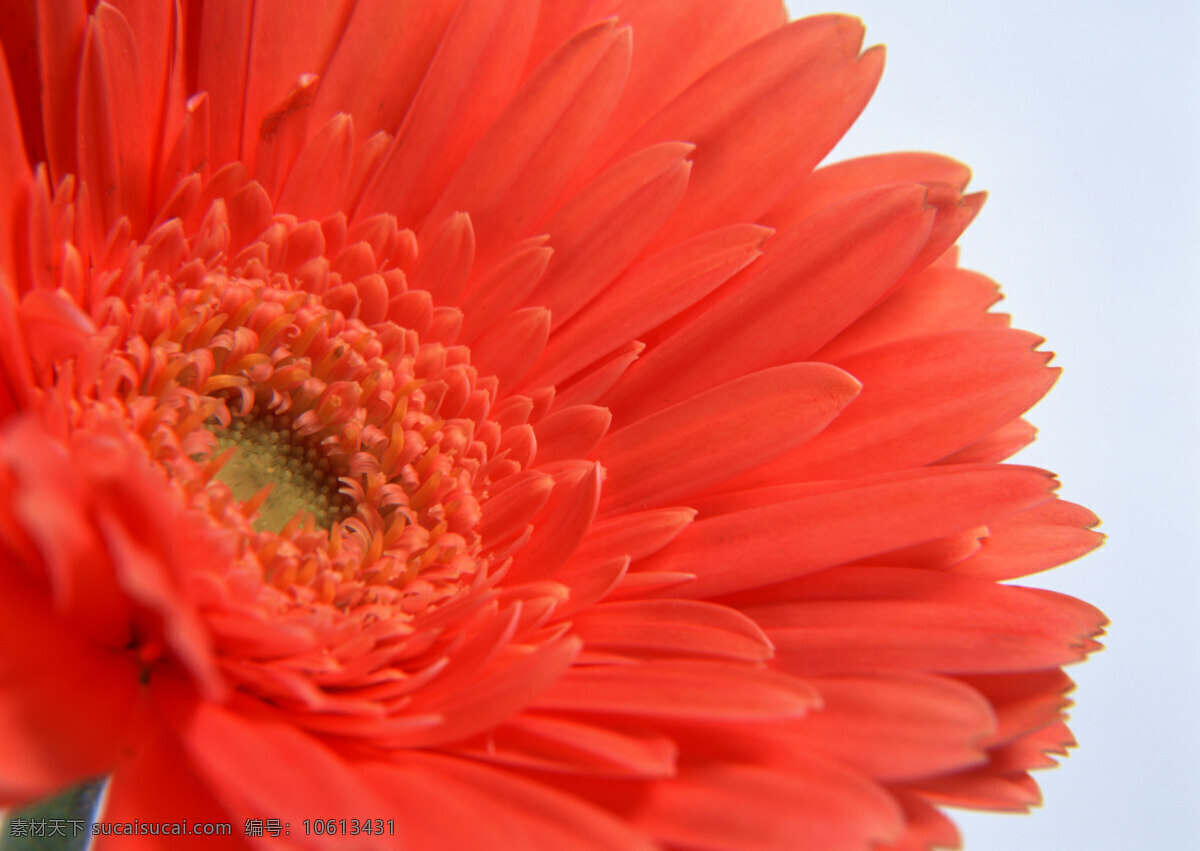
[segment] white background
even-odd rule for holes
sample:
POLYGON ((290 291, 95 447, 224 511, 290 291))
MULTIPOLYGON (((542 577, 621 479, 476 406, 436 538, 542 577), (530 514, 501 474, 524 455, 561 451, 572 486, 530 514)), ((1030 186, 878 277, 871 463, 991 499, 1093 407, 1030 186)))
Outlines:
MULTIPOLYGON (((868 44, 888 44, 887 68, 876 97, 833 158, 892 150, 925 149, 947 153, 973 166, 972 187, 990 190, 986 208, 962 240, 963 263, 1001 281, 1016 324, 1045 336, 1065 375, 1029 418, 1041 429, 1038 443, 1017 459, 1059 472, 1063 496, 1097 510, 1111 539, 1100 552, 1027 582, 1066 592, 1101 606, 1112 620, 1104 651, 1069 671, 1078 683, 1072 726, 1081 745, 1058 769, 1038 773, 1046 805, 1029 816, 955 814, 970 851, 1029 849, 1168 849, 1200 847, 1200 578, 1195 552, 1200 523, 1198 441, 1200 437, 1200 285, 1200 2, 973 2, 969 0, 845 0, 841 10, 864 18, 868 44)), ((793 16, 829 10, 803 0, 789 0, 793 16)))

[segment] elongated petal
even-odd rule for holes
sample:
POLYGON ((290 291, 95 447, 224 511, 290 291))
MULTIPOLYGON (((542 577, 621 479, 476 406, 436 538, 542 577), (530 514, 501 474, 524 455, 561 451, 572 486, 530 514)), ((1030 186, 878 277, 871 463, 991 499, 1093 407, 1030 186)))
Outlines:
POLYGON ((954 566, 954 572, 1001 580, 1011 579, 1027 575, 1076 559, 1101 544, 1104 536, 1090 529, 1100 522, 1093 512, 1083 507, 1059 500, 1053 500, 1001 521, 990 523, 980 551, 954 566))
MULTIPOLYGON (((336 818, 353 818, 352 814, 372 805, 380 812, 381 805, 374 793, 348 766, 323 744, 292 726, 212 704, 200 704, 189 719, 182 739, 189 757, 226 805, 240 815, 262 812, 277 813, 279 818, 298 825, 318 811, 336 818), (316 787, 307 780, 312 777, 337 778, 330 786, 316 787), (261 759, 246 760, 246 753, 261 754, 261 759), (285 783, 278 782, 281 777, 290 779, 285 783)), ((337 839, 331 836, 325 847, 336 847, 337 839)))
POLYGON ((605 400, 618 420, 639 417, 693 394, 703 387, 753 370, 801 359, 820 347, 881 296, 901 274, 927 239, 934 215, 924 204, 924 188, 904 186, 871 192, 814 217, 769 245, 764 257, 700 305, 677 319, 666 331, 667 336, 632 367, 629 376, 605 400))
POLYGON ((16 249, 11 237, 25 189, 32 179, 27 162, 15 96, 4 54, 0 51, 0 269, 11 269, 15 257, 16 249))
POLYGON ((325 68, 314 105, 314 117, 322 123, 340 111, 349 114, 364 139, 381 130, 392 134, 398 128, 426 71, 455 8, 458 0, 363 0, 354 5, 334 52, 325 68), (387 81, 387 86, 377 87, 362 84, 371 77, 387 81))
POLYGON ((486 735, 486 743, 466 750, 473 758, 526 768, 628 778, 669 777, 674 774, 678 749, 673 740, 661 734, 616 728, 608 724, 601 726, 566 718, 525 713, 486 735))
POLYGON ((536 706, 578 712, 691 719, 720 719, 727 720, 800 716, 820 703, 818 693, 801 681, 763 670, 755 670, 742 665, 711 661, 664 661, 643 663, 635 666, 619 665, 574 668, 538 699, 536 706))
POLYGON ((922 271, 826 345, 817 355, 820 359, 835 361, 848 355, 906 338, 983 327, 1007 327, 1008 316, 986 312, 1001 298, 997 285, 986 277, 966 270, 945 266, 935 266, 922 271))
POLYGON ((695 142, 696 182, 690 187, 688 207, 669 225, 672 237, 688 236, 712 227, 718 214, 724 220, 755 221, 792 185, 818 163, 866 104, 882 69, 882 53, 877 50, 858 58, 863 33, 860 22, 841 16, 819 16, 798 21, 776 30, 734 55, 687 89, 626 143, 626 152, 670 138, 695 142))
POLYGON ((813 713, 794 733, 806 747, 861 770, 869 776, 888 781, 899 781, 971 767, 986 761, 985 747, 995 729, 996 719, 990 703, 978 692, 950 679, 908 674, 866 676, 820 677, 809 680, 822 693, 823 711, 813 713))
MULTIPOLYGON (((260 3, 253 4, 251 39, 248 46, 245 67, 245 79, 233 81, 245 94, 240 129, 240 156, 254 174, 263 174, 272 165, 258 162, 259 148, 285 116, 280 114, 279 103, 289 112, 310 107, 316 92, 305 92, 302 100, 292 101, 286 98, 298 80, 307 74, 319 79, 328 63, 352 5, 348 0, 301 0, 284 4, 260 3)), ((225 74, 236 73, 236 69, 224 69, 225 74)))
POLYGON ((92 194, 96 219, 105 232, 123 216, 128 216, 135 229, 145 227, 150 173, 147 146, 139 136, 145 120, 137 56, 138 46, 128 22, 115 8, 102 3, 90 20, 86 31, 80 76, 78 125, 80 129, 77 158, 80 176, 92 194))
POLYGON ((647 840, 611 816, 573 797, 503 770, 482 766, 461 758, 413 752, 395 764, 375 762, 364 766, 362 771, 383 798, 391 803, 386 811, 414 813, 414 817, 396 820, 403 847, 423 851, 451 851, 465 846, 483 848, 494 845, 499 835, 515 847, 540 848, 567 847, 600 851, 616 848, 647 851, 652 847, 647 840), (426 828, 430 822, 457 826, 451 831, 432 831, 426 828))
POLYGON ((516 239, 532 235, 530 230, 560 191, 575 162, 576 151, 588 147, 597 128, 604 123, 622 89, 631 49, 629 29, 618 30, 610 20, 580 33, 545 63, 516 96, 466 159, 428 215, 433 221, 451 211, 465 210, 488 237, 480 252, 487 257, 516 239))
MULTIPOLYGON (((681 537, 647 561, 647 569, 695 573, 698 579, 680 591, 687 597, 709 596, 763 586, 984 524, 1050 499, 1053 482, 1046 473, 1028 468, 982 467, 961 469, 943 468, 823 485, 804 496, 750 506, 737 496, 717 503, 744 508, 697 521, 681 537), (873 519, 864 530, 859 520, 864 511, 873 519), (754 564, 753 572, 742 569, 744 564, 754 564)), ((758 499, 767 499, 767 490, 758 499)))
POLYGON ((734 6, 721 0, 704 0, 686 5, 662 0, 647 2, 624 0, 612 10, 634 30, 637 48, 634 53, 628 82, 612 121, 590 157, 590 162, 603 162, 643 123, 704 74, 737 51, 786 23, 785 9, 770 0, 747 0, 734 6))
POLYGON ((643 149, 604 172, 540 227, 550 234, 555 254, 544 277, 530 296, 531 301, 545 305, 552 313, 556 326, 561 325, 619 275, 647 245, 679 203, 692 168, 685 159, 692 147, 681 143, 666 143, 643 149))
POLYGON ((840 370, 821 364, 794 364, 748 375, 676 405, 607 436, 601 449, 611 475, 603 497, 606 509, 661 506, 712 486, 737 473, 759 466, 821 431, 858 393, 858 383, 840 370))
POLYGON ((709 764, 682 771, 676 783, 655 785, 649 793, 653 806, 644 806, 632 816, 640 826, 665 842, 700 849, 742 848, 783 851, 794 847, 797 841, 831 851, 851 851, 896 837, 902 828, 899 808, 883 789, 857 773, 813 756, 785 771, 733 764, 709 764))
POLYGON ((364 192, 357 211, 360 216, 383 211, 391 211, 403 222, 420 223, 465 155, 470 151, 516 89, 537 12, 537 5, 515 0, 475 0, 459 4, 423 77, 406 116, 376 174, 364 192))
POLYGON ((1033 348, 1042 341, 1036 336, 1017 331, 991 330, 917 338, 862 352, 836 363, 864 384, 862 394, 855 404, 823 433, 753 479, 755 485, 781 484, 799 480, 819 480, 841 475, 864 475, 927 464, 961 449, 1024 412, 1051 387, 1060 370, 1044 366, 1050 356, 1033 348))
POLYGON ((760 256, 760 247, 770 232, 761 227, 737 225, 700 235, 653 256, 626 272, 569 323, 554 334, 542 358, 543 366, 537 372, 537 379, 546 382, 558 382, 624 343, 670 319, 702 298, 760 256))
POLYGON ((811 596, 807 601, 750 607, 749 613, 761 624, 777 647, 781 668, 795 672, 842 671, 900 668, 950 673, 999 672, 1060 666, 1080 659, 1097 645, 1092 639, 1107 621, 1092 607, 1050 592, 992 584, 981 580, 904 568, 846 568, 811 579, 811 596))
POLYGON ((721 658, 759 662, 767 660, 772 654, 770 643, 756 624, 734 609, 699 601, 646 601, 601 604, 575 617, 574 622, 577 631, 591 647, 599 647, 634 656, 673 653, 689 656, 721 658))

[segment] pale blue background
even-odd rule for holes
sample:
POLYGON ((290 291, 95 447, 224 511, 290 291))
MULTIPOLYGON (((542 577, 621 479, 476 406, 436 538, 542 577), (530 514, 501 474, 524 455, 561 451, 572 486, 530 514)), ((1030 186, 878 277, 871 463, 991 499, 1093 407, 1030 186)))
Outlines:
MULTIPOLYGON (((1196 556, 1200 523, 1198 491, 1200 274, 1200 2, 1011 2, 846 0, 838 10, 859 15, 867 23, 867 42, 888 44, 888 66, 876 97, 837 154, 843 156, 901 149, 937 149, 973 166, 973 187, 990 190, 990 201, 962 242, 964 265, 984 271, 1003 283, 1016 324, 1044 335, 1065 372, 1054 392, 1031 415, 1042 435, 1018 460, 1058 471, 1066 498, 1089 505, 1104 518, 1109 544, 1088 558, 1028 582, 1086 598, 1110 614, 1108 649, 1070 671, 1079 683, 1072 723, 1081 746, 1057 769, 1039 774, 1047 803, 1031 816, 958 816, 969 851, 1029 849, 1179 849, 1200 847, 1200 628, 1200 576, 1196 556)), ((790 0, 794 16, 829 10, 813 3, 790 0)))

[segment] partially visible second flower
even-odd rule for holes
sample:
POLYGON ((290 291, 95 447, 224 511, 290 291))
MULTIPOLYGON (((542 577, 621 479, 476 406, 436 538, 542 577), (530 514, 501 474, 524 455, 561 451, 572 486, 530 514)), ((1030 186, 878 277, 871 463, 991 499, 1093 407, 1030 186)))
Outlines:
POLYGON ((0 69, 0 802, 17 806, 92 777, 111 776, 105 822, 156 821, 288 823, 291 843, 419 848, 921 848, 957 842, 938 804, 1022 810, 1038 799, 1029 772, 1069 745, 1063 666, 1093 650, 1104 616, 1070 597, 999 583, 1068 561, 1096 545, 1091 512, 1056 499, 1050 473, 1001 463, 1033 437, 1021 416, 1055 380, 1037 337, 1009 328, 991 281, 958 268, 953 244, 982 204, 961 164, 931 154, 888 155, 815 168, 866 103, 883 65, 856 20, 828 15, 788 24, 774 1, 163 3, 9 3, 0 69), (361 826, 354 840, 311 827, 318 818, 361 826))

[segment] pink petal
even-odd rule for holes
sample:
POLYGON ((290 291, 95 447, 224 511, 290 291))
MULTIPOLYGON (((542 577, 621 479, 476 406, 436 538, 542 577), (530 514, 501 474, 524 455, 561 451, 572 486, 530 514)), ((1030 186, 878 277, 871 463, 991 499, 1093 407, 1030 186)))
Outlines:
POLYGON ((865 194, 814 217, 768 244, 763 257, 711 296, 664 328, 665 339, 641 358, 605 400, 618 422, 638 418, 696 393, 702 389, 751 371, 806 358, 875 302, 905 270, 928 237, 934 213, 925 206, 923 186, 899 186, 865 194))
POLYGON ((692 147, 681 143, 666 143, 645 148, 606 170, 538 228, 550 234, 553 254, 548 270, 528 300, 549 307, 557 328, 615 279, 636 258, 678 205, 690 176, 691 164, 685 159, 692 147))
POLYGON ((1049 390, 1060 370, 1044 366, 1051 355, 1035 350, 1041 339, 1025 332, 1004 329, 960 332, 905 340, 844 358, 836 364, 864 384, 860 398, 824 432, 778 461, 771 469, 736 482, 737 487, 764 486, 800 481, 866 475, 927 464, 959 450, 1026 411, 1049 390))
POLYGON ((650 731, 626 730, 615 727, 608 720, 603 726, 561 717, 539 715, 527 712, 510 719, 497 729, 487 733, 484 743, 462 751, 478 760, 502 763, 521 768, 628 778, 667 777, 674 775, 677 747, 671 737, 650 731))
POLYGON ((692 599, 760 587, 865 557, 938 538, 996 520, 1048 499, 1055 482, 1044 472, 1030 468, 981 466, 970 468, 933 468, 817 486, 808 495, 772 502, 770 489, 756 495, 763 504, 755 505, 753 492, 734 495, 713 504, 745 508, 698 521, 674 542, 646 561, 646 569, 695 573, 698 579, 679 592, 692 599), (872 522, 864 527, 862 516, 872 517, 872 522))
POLYGON ((611 415, 606 408, 592 405, 576 405, 556 410, 537 422, 534 427, 537 435, 538 453, 537 458, 539 465, 575 458, 584 458, 589 456, 607 431, 611 420, 611 415))
POLYGON ((589 648, 600 648, 635 657, 652 657, 658 655, 679 655, 753 662, 766 661, 773 653, 770 643, 757 624, 734 609, 706 602, 675 600, 643 600, 624 602, 605 602, 573 616, 574 632, 585 640, 589 648))
POLYGON ((323 123, 340 111, 349 114, 364 139, 381 130, 393 133, 399 126, 426 72, 459 0, 361 0, 353 6, 349 19, 324 72, 314 105, 314 116, 323 123), (378 81, 377 85, 365 84, 365 81, 378 81))
POLYGON ((902 823, 899 807, 888 793, 861 775, 813 755, 782 770, 717 761, 684 769, 673 782, 657 782, 647 791, 646 798, 628 814, 637 826, 669 845, 712 851, 734 848, 750 851, 793 851, 798 844, 824 851, 858 851, 899 836, 902 823))
POLYGON ((375 762, 364 765, 361 773, 388 803, 384 811, 410 814, 397 819, 398 846, 415 851, 454 851, 465 848, 492 848, 501 843, 510 848, 570 848, 582 851, 608 851, 618 848, 630 851, 652 851, 649 842, 623 822, 577 798, 509 772, 461 758, 417 751, 407 753, 404 759, 391 763, 375 762))
POLYGON ((556 384, 621 345, 667 320, 701 299, 760 256, 762 243, 772 233, 767 229, 751 225, 734 225, 703 234, 651 257, 628 270, 553 336, 543 356, 536 380, 556 384))
POLYGON ((360 200, 356 215, 363 216, 385 211, 394 213, 401 224, 420 225, 453 173, 515 93, 537 14, 537 5, 519 0, 481 0, 459 4, 427 69, 391 147, 360 200))
POLYGON ((606 120, 621 91, 629 64, 630 38, 628 29, 618 30, 611 19, 583 31, 562 46, 521 89, 462 164, 428 215, 434 222, 451 211, 466 210, 487 241, 480 245, 481 256, 490 256, 520 238, 532 235, 535 223, 561 191, 581 149, 587 148, 600 125, 606 120))
POLYGON ((900 340, 959 330, 1008 327, 1008 316, 986 312, 1001 298, 998 287, 994 282, 980 274, 952 267, 935 266, 926 269, 911 279, 831 341, 816 354, 817 359, 835 361, 852 354, 900 340))
POLYGON ((981 550, 972 557, 954 566, 954 572, 987 578, 999 581, 1025 576, 1069 562, 1093 550, 1103 542, 1103 535, 1090 530, 1100 521, 1089 509, 1060 500, 1053 500, 989 525, 989 535, 984 539, 981 550))
POLYGON ((744 720, 802 716, 819 705, 819 693, 801 681, 766 670, 728 662, 665 660, 642 662, 638 664, 574 667, 537 699, 536 707, 567 711, 679 719, 744 720))
POLYGON ((996 719, 989 702, 976 691, 951 679, 899 672, 864 676, 819 677, 808 680, 822 695, 823 707, 788 732, 789 747, 811 750, 883 781, 900 781, 957 770, 986 762, 984 747, 995 729, 996 719))
POLYGON ((736 379, 657 413, 612 434, 603 441, 600 454, 611 474, 602 499, 606 510, 653 507, 671 503, 766 462, 819 433, 858 393, 858 384, 844 372, 824 364, 800 363, 768 369, 736 379))
POLYGON ((998 672, 1055 667, 1079 660, 1099 646, 1091 638, 1100 633, 1106 620, 1098 610, 1070 598, 1040 590, 998 585, 989 581, 917 569, 863 567, 838 569, 809 577, 788 592, 796 602, 748 606, 745 612, 759 622, 776 645, 779 667, 794 673, 905 669, 950 673, 998 672))
POLYGON ((680 239, 730 221, 755 221, 820 161, 858 115, 874 89, 882 69, 882 52, 874 49, 859 57, 863 33, 861 22, 844 16, 817 16, 793 22, 766 35, 711 70, 669 104, 622 147, 627 153, 660 141, 680 139, 695 143, 696 174, 685 205, 669 225, 667 239, 680 239))

